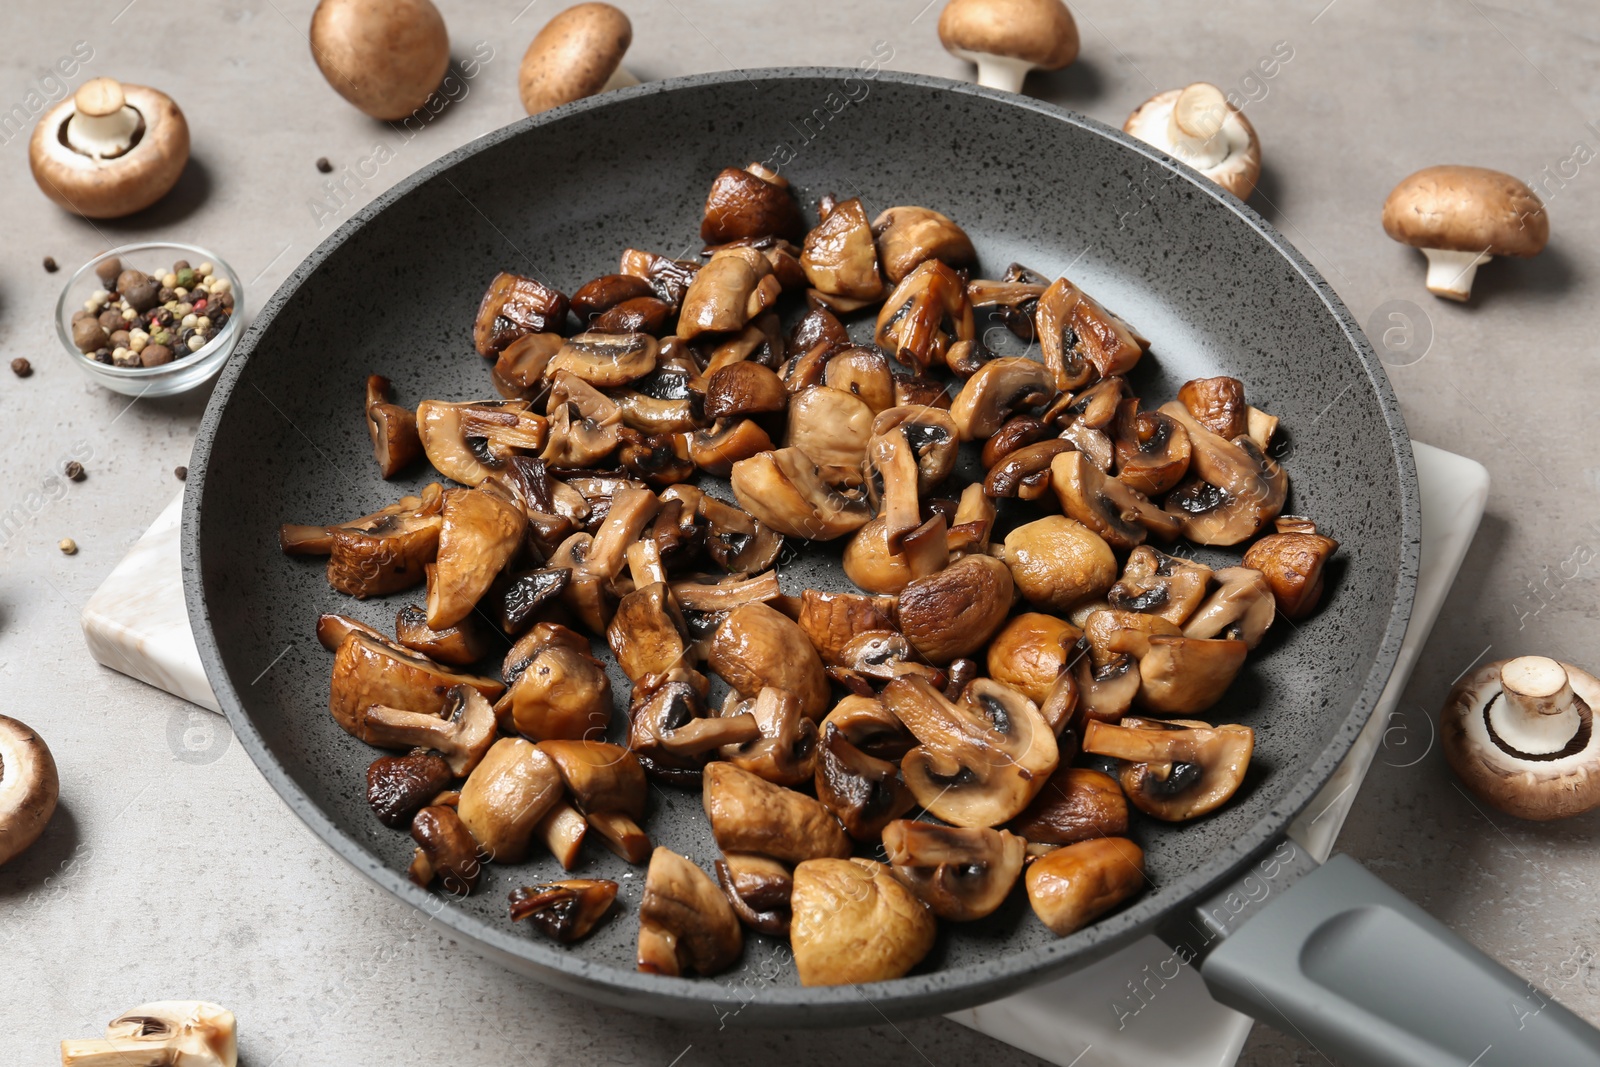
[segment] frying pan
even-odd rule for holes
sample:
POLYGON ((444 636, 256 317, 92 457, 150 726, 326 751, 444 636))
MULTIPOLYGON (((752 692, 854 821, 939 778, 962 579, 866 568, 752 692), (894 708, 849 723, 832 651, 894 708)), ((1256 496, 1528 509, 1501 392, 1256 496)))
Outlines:
MULTIPOLYGON (((1519 1050, 1520 1062, 1576 1062, 1595 1048, 1586 1026, 1466 946, 1347 860, 1319 868, 1283 832, 1339 764, 1387 682, 1409 615, 1418 560, 1419 503, 1407 433, 1386 376, 1346 309, 1318 273, 1256 213, 1171 158, 1098 123, 1028 98, 912 75, 814 68, 719 73, 655 82, 558 109, 490 134, 425 167, 358 213, 300 265, 261 312, 218 382, 195 447, 184 515, 185 590, 209 679, 241 743, 291 808, 338 854, 396 896, 433 915, 469 948, 534 977, 620 1007, 693 1019, 790 1026, 867 1024, 983 1003, 1095 960, 1154 928, 1173 940, 1225 1001, 1365 1061, 1466 1064, 1487 1044, 1519 1050), (473 897, 448 900, 406 881, 410 838, 378 824, 363 801, 364 769, 375 753, 344 734, 326 711, 330 661, 310 635, 318 612, 343 611, 385 630, 411 595, 358 603, 329 590, 321 567, 282 556, 274 537, 280 522, 328 522, 369 512, 431 480, 425 472, 384 484, 371 462, 360 406, 368 373, 390 377, 402 402, 492 396, 486 366, 472 350, 470 326, 483 287, 500 268, 532 275, 566 290, 615 267, 625 246, 691 255, 710 176, 753 159, 781 169, 806 206, 825 193, 862 197, 870 214, 896 203, 934 206, 971 234, 986 273, 1017 260, 1051 276, 1065 273, 1152 340, 1134 380, 1141 395, 1166 400, 1189 378, 1227 373, 1245 381, 1252 402, 1282 418, 1292 511, 1310 515, 1344 546, 1324 610, 1298 627, 1278 626, 1214 714, 1256 728, 1252 774, 1228 806, 1191 826, 1137 825, 1151 886, 1124 909, 1060 940, 1033 918, 1021 891, 986 921, 944 925, 932 954, 911 976, 865 987, 801 988, 784 945, 751 935, 739 967, 716 978, 673 979, 637 973, 633 961, 642 873, 592 849, 582 873, 622 882, 616 917, 585 942, 565 949, 507 921, 506 892, 562 873, 549 856, 517 867, 491 866, 473 897)), ((716 854, 697 792, 656 788, 647 828, 655 841, 708 864, 716 854)), ((782 571, 786 588, 846 588, 836 546, 804 551, 782 571)))

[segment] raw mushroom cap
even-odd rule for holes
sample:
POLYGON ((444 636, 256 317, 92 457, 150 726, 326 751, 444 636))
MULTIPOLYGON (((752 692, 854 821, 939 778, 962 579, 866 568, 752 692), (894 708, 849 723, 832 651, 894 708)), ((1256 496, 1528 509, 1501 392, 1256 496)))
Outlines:
POLYGON ((632 40, 632 25, 626 14, 608 3, 580 3, 557 14, 544 26, 529 45, 519 68, 519 91, 524 108, 531 115, 611 89, 638 83, 620 66, 632 40))
POLYGON ((0 865, 5 864, 33 844, 43 832, 56 808, 59 795, 59 779, 57 769, 49 748, 35 732, 16 719, 0 715, 0 865))
POLYGON ((134 213, 162 198, 177 182, 190 156, 190 133, 183 113, 166 94, 144 86, 123 83, 121 87, 127 106, 135 110, 143 120, 144 132, 136 144, 120 155, 106 160, 82 154, 61 142, 61 129, 73 116, 77 106, 74 97, 68 97, 42 116, 29 141, 29 162, 36 182, 46 195, 63 208, 89 218, 115 218, 134 213))
POLYGON ((1436 295, 1463 301, 1468 298, 1476 268, 1493 256, 1529 257, 1540 253, 1549 239, 1549 219, 1541 201, 1528 186, 1508 174, 1484 168, 1444 164, 1419 170, 1399 183, 1385 201, 1382 219, 1385 231, 1395 241, 1423 249, 1429 258, 1428 289, 1436 295))
POLYGON ((1226 102, 1219 90, 1205 82, 1156 94, 1129 115, 1123 131, 1180 159, 1241 200, 1249 198, 1260 176, 1261 157, 1258 134, 1243 113, 1226 102), (1174 132, 1191 110, 1187 104, 1198 96, 1201 114, 1200 129, 1178 133, 1182 140, 1175 140, 1174 132))
POLYGON ((1020 93, 1025 74, 1032 69, 1057 70, 1075 61, 1080 45, 1078 29, 1068 7, 1059 0, 950 0, 937 23, 940 40, 949 52, 978 65, 978 84, 1020 93))

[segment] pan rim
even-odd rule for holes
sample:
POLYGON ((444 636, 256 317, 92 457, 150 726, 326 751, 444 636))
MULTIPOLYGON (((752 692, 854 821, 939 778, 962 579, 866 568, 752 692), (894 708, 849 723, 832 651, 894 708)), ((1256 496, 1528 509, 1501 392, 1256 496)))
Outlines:
MULTIPOLYGON (((1343 759, 1368 720, 1391 674, 1410 618, 1420 557, 1420 499, 1411 444, 1397 399, 1377 356, 1345 305, 1321 274, 1261 215, 1180 161, 1097 120, 1044 101, 927 75, 879 70, 874 80, 978 98, 1027 111, 1112 141, 1167 170, 1236 215, 1292 266, 1336 321, 1377 398, 1398 478, 1401 509, 1394 604, 1360 690, 1345 719, 1299 779, 1260 819, 1179 879, 1106 919, 1058 941, 975 963, 863 986, 769 986, 744 994, 735 1021, 760 1025, 827 1024, 844 1025, 937 1012, 990 1001, 1068 970, 1080 969, 1134 940, 1186 903, 1222 887, 1264 849, 1283 837, 1292 819, 1309 804, 1343 759)), ((210 454, 223 415, 259 340, 297 290, 342 244, 399 199, 465 160, 535 128, 651 95, 734 83, 863 77, 855 68, 785 67, 724 71, 669 78, 602 94, 514 122, 454 149, 409 175, 354 214, 305 258, 263 305, 220 375, 202 418, 191 459, 182 517, 182 576, 191 628, 210 684, 239 742, 281 799, 335 853, 384 889, 444 925, 470 949, 622 1007, 681 1017, 729 1002, 733 986, 715 979, 664 978, 588 961, 449 907, 443 897, 410 884, 403 872, 383 866, 361 843, 338 827, 300 787, 264 743, 225 669, 203 592, 200 527, 210 454)))

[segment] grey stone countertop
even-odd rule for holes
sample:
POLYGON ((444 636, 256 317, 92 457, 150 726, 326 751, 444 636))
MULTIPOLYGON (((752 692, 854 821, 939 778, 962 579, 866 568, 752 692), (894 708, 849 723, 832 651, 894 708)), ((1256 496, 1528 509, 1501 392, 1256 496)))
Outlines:
MULTIPOLYGON (((316 73, 305 36, 314 0, 242 0, 176 5, 155 0, 12 0, 0 6, 0 193, 6 254, 0 260, 0 516, 0 682, 4 709, 42 731, 60 762, 64 802, 41 844, 0 872, 0 1063, 50 1064, 60 1037, 97 1035, 111 1016, 146 999, 203 996, 238 1012, 250 1067, 371 1063, 602 1063, 677 1064, 859 1062, 948 1065, 1030 1059, 942 1018, 838 1033, 741 1032, 630 1017, 547 991, 477 960, 333 857, 276 798, 221 722, 91 662, 77 628, 87 597, 178 488, 206 395, 134 403, 89 384, 59 349, 49 316, 64 276, 41 269, 47 254, 69 271, 102 248, 140 237, 171 237, 215 249, 239 270, 252 309, 355 208, 442 152, 520 117, 515 74, 523 49, 561 0, 440 0, 458 61, 478 64, 438 114, 408 129, 375 124, 341 101, 316 73), (49 72, 75 49, 92 53, 72 82, 103 73, 168 91, 188 114, 195 153, 177 191, 132 219, 92 224, 60 212, 33 187, 25 155, 31 116, 64 91, 49 72), (34 362, 32 378, 13 378, 2 366, 18 355, 34 362), (55 480, 70 457, 88 468, 81 483, 55 480)), ((1432 717, 1452 680, 1475 662, 1535 651, 1600 667, 1594 588, 1600 463, 1595 311, 1600 243, 1600 9, 1587 0, 1532 0, 1515 11, 1480 0, 1251 0, 1223 5, 1078 0, 1083 56, 1065 72, 1030 78, 1026 91, 1114 124, 1155 91, 1208 79, 1241 98, 1265 145, 1265 177, 1253 202, 1330 280, 1360 321, 1413 330, 1391 335, 1390 374, 1415 437, 1482 461, 1494 478, 1487 516, 1339 844, 1434 915, 1590 1020, 1600 1020, 1600 815, 1535 826, 1488 813, 1460 792, 1433 742, 1432 717), (1421 255, 1388 241, 1378 224, 1382 199, 1402 175, 1446 161, 1492 166, 1540 184, 1554 231, 1544 255, 1482 268, 1470 306, 1447 305, 1424 292, 1421 255)), ((758 2, 747 0, 620 0, 636 26, 628 66, 643 79, 734 67, 859 63, 887 42, 890 68, 963 78, 971 73, 937 43, 937 0, 758 2)), ((1243 1064, 1321 1063, 1311 1048, 1258 1026, 1243 1064)))

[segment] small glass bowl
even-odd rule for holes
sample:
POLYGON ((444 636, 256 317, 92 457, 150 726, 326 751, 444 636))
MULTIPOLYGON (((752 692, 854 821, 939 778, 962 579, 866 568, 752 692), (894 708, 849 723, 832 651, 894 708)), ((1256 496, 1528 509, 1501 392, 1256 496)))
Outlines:
POLYGON ((215 377, 235 347, 243 331, 244 294, 238 276, 222 258, 198 246, 169 242, 141 242, 116 247, 88 261, 69 278, 56 306, 56 329, 69 358, 92 380, 116 392, 137 397, 159 397, 177 394, 197 387, 215 377), (229 280, 234 303, 231 314, 220 332, 198 351, 156 367, 123 367, 102 363, 81 352, 72 341, 71 319, 95 290, 102 288, 94 269, 112 256, 122 259, 125 268, 166 272, 176 260, 185 259, 194 264, 210 261, 216 275, 229 280))

